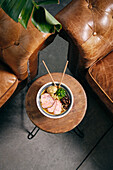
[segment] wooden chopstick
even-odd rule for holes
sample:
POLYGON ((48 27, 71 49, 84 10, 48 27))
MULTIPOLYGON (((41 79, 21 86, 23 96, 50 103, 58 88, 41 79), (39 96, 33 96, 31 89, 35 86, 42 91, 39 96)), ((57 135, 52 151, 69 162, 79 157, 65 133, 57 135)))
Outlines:
POLYGON ((59 89, 62 82, 66 69, 69 61, 67 61, 63 72, 59 86, 59 89))
POLYGON ((54 83, 54 86, 56 86, 56 85, 52 76, 47 66, 44 61, 43 59, 42 61, 47 71, 51 78, 53 83, 54 83))

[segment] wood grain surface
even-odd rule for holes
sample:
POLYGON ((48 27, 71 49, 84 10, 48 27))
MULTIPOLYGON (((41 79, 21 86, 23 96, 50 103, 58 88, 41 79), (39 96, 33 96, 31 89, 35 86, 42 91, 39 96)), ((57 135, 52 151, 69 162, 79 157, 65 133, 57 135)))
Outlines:
MULTIPOLYGON (((83 88, 79 82, 76 79, 69 75, 65 74, 64 76, 63 83, 65 83, 71 90, 73 94, 74 100, 73 106, 70 112, 65 116, 61 118, 55 119, 49 118, 45 116, 38 110, 36 102, 36 97, 39 89, 45 84, 52 81, 49 75, 50 74, 47 74, 39 78, 32 84, 27 93, 26 98, 26 111, 31 121, 38 127, 43 130, 47 132, 54 133, 63 133, 71 130, 77 126, 82 120, 85 115, 87 106, 87 100, 85 92, 83 88)), ((56 81, 60 82, 62 75, 62 73, 52 73, 53 79, 56 81)))

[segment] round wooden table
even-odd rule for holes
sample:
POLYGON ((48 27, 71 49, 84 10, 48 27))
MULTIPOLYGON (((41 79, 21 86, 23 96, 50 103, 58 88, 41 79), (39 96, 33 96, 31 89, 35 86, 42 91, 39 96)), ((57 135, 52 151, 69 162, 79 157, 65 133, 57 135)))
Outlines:
MULTIPOLYGON (((27 93, 26 98, 26 111, 31 121, 39 128, 47 132, 54 133, 63 133, 71 130, 75 128, 82 120, 85 115, 86 110, 87 106, 87 100, 85 92, 83 88, 79 82, 76 79, 69 75, 65 74, 63 79, 63 83, 64 83, 70 88, 72 92, 74 97, 74 101, 73 106, 70 112, 65 116, 61 118, 55 119, 49 118, 45 116, 41 113, 37 107, 36 102, 36 96, 38 91, 45 83, 50 82, 51 82, 51 79, 49 75, 47 74, 39 78, 32 84, 27 93)), ((52 76, 54 80, 60 82, 62 74, 63 73, 52 73, 52 76)))

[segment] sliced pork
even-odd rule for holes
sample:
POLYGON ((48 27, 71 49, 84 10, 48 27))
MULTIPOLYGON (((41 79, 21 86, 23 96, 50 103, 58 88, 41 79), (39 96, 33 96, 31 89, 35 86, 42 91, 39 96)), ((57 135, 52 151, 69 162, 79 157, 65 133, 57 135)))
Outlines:
POLYGON ((52 113, 53 112, 54 112, 56 105, 57 101, 56 103, 56 99, 54 103, 52 106, 53 107, 48 108, 48 112, 52 113))
POLYGON ((60 114, 62 109, 62 105, 60 101, 58 100, 56 100, 56 105, 54 111, 55 116, 56 115, 60 114))
POLYGON ((41 101, 43 109, 44 108, 48 108, 50 107, 54 104, 55 100, 49 95, 51 94, 45 93, 41 95, 41 101))

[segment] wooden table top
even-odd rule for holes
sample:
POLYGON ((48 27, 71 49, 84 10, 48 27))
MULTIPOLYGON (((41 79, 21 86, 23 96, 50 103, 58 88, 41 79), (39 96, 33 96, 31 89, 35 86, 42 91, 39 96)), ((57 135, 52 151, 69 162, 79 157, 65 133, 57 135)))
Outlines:
MULTIPOLYGON (((71 130, 77 126, 82 120, 85 115, 86 110, 87 106, 87 100, 85 92, 83 88, 79 82, 76 79, 69 75, 65 74, 63 79, 63 83, 67 85, 71 90, 73 94, 74 100, 73 106, 70 112, 65 116, 61 118, 55 119, 49 118, 45 116, 41 113, 37 107, 36 100, 37 93, 40 88, 45 84, 52 81, 49 75, 47 74, 43 76, 39 78, 32 84, 27 93, 26 98, 26 111, 31 121, 38 127, 43 130, 47 132, 54 133, 62 133, 67 132, 71 130)), ((62 74, 63 73, 52 73, 52 76, 54 80, 60 82, 62 74)))

